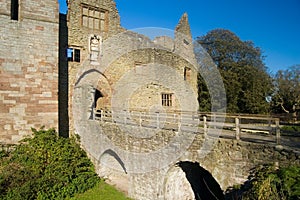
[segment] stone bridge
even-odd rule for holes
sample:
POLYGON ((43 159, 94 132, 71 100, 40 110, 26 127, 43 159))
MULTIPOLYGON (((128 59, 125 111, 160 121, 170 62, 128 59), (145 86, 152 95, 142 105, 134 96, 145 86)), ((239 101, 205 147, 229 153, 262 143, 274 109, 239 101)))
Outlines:
MULTIPOLYGON (((177 112, 168 113, 164 112, 150 112, 138 110, 129 111, 112 108, 108 110, 97 111, 90 109, 85 112, 78 112, 78 120, 75 119, 75 127, 81 138, 82 145, 94 162, 99 175, 125 192, 132 198, 142 200, 195 199, 195 195, 185 174, 178 164, 181 160, 191 163, 196 162, 216 180, 223 191, 234 185, 242 183, 248 178, 251 169, 260 164, 272 163, 278 165, 282 165, 294 162, 299 163, 299 154, 295 153, 299 149, 299 145, 288 138, 281 137, 277 119, 272 118, 245 116, 227 116, 222 114, 177 112)), ((86 86, 86 89, 81 88, 76 92, 92 91, 91 86, 86 86)), ((76 100, 74 105, 76 109, 76 100)))

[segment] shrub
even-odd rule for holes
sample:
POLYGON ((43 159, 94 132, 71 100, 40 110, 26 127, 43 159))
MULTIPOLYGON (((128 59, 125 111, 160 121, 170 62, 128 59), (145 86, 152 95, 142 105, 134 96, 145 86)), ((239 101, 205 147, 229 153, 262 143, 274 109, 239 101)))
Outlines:
POLYGON ((70 197, 77 193, 81 193, 96 185, 100 180, 94 171, 94 167, 84 151, 80 147, 74 138, 60 138, 54 129, 46 130, 42 129, 38 131, 36 129, 32 129, 34 137, 22 140, 20 145, 16 146, 15 150, 8 155, 2 153, 0 160, 2 164, 0 166, 0 199, 14 200, 23 199, 65 199, 66 197, 70 197))
POLYGON ((292 166, 276 169, 275 170, 274 166, 267 165, 265 166, 261 166, 255 169, 254 174, 249 183, 249 187, 243 195, 242 199, 257 200, 271 200, 269 199, 278 200, 294 200, 299 199, 300 195, 300 166, 292 166))
POLYGON ((296 132, 300 133, 300 126, 284 126, 280 129, 287 131, 296 132))

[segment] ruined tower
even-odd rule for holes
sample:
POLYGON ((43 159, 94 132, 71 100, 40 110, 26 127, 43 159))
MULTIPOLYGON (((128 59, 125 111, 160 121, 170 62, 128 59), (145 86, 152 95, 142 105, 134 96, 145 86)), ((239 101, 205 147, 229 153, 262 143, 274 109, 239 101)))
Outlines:
POLYGON ((16 143, 26 135, 31 134, 31 127, 38 128, 45 125, 47 129, 51 127, 58 128, 58 119, 58 28, 59 14, 57 1, 48 1, 32 0, 28 1, 12 0, 0 1, 0 143, 16 143))
POLYGON ((84 118, 92 118, 91 110, 111 109, 116 108, 125 110, 136 109, 149 110, 156 112, 163 110, 170 111, 184 109, 197 111, 198 105, 189 106, 188 103, 183 103, 183 100, 197 95, 197 71, 193 51, 192 39, 187 14, 185 13, 180 20, 175 30, 175 38, 164 36, 158 37, 153 40, 144 35, 129 31, 120 26, 120 18, 114 0, 99 1, 95 0, 75 0, 73 1, 68 1, 68 12, 67 16, 68 34, 68 46, 66 50, 68 63, 68 106, 70 133, 74 130, 74 122, 73 117, 78 117, 78 113, 87 113, 84 118), (84 102, 86 109, 84 112, 74 109, 73 103, 81 99, 88 99, 84 102), (81 91, 79 96, 74 95, 74 89, 81 91), (127 94, 121 94, 121 91, 126 91, 127 94), (190 90, 182 89, 189 86, 190 90), (149 81, 141 83, 140 80, 149 81), (124 97, 128 94, 131 96, 124 97))
POLYGON ((196 62, 194 56, 194 48, 193 43, 192 36, 188 19, 188 17, 187 13, 184 13, 180 19, 175 29, 175 52, 177 52, 191 62, 196 65, 196 62))

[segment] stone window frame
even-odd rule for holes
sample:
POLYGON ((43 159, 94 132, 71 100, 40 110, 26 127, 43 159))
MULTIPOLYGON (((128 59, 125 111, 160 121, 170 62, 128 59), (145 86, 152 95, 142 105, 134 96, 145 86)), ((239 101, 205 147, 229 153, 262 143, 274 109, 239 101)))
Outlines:
POLYGON ((81 4, 81 26, 84 28, 103 31, 103 32, 107 32, 108 30, 108 10, 103 9, 93 6, 85 4, 81 4), (87 13, 83 10, 87 9, 87 13), (84 17, 85 19, 86 17, 86 25, 85 22, 84 17), (89 23, 92 22, 92 25, 89 23))
POLYGON ((72 47, 68 47, 67 50, 67 56, 66 56, 68 61, 73 62, 79 62, 81 61, 81 57, 80 48, 72 47))
POLYGON ((162 106, 168 107, 172 107, 173 103, 173 93, 161 93, 161 98, 162 106))

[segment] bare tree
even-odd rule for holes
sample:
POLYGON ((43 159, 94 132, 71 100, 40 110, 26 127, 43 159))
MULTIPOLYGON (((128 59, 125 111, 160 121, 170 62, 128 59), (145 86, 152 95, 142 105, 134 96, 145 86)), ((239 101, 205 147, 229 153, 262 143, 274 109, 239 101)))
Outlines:
POLYGON ((272 98, 272 108, 273 112, 277 113, 281 113, 283 112, 292 114, 294 120, 296 120, 297 116, 297 112, 299 112, 300 108, 300 65, 295 65, 285 70, 279 70, 276 74, 274 80, 275 87, 274 94, 272 98))

